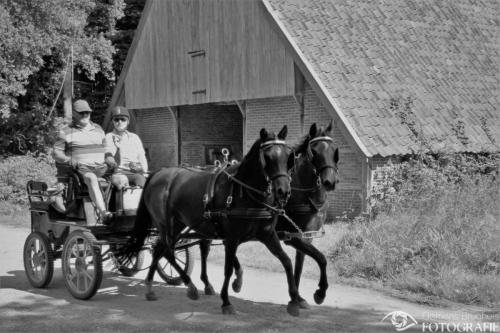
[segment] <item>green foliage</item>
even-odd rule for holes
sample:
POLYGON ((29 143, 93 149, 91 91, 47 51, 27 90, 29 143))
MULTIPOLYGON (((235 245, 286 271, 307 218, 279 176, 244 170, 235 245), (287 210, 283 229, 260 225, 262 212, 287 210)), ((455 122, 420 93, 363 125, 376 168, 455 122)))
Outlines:
MULTIPOLYGON (((419 127, 412 109, 413 98, 391 100, 390 108, 399 118, 402 124, 408 127, 420 149, 413 155, 375 170, 374 185, 369 198, 371 210, 371 220, 359 218, 348 224, 348 229, 339 241, 329 250, 329 256, 339 275, 349 278, 358 277, 369 280, 376 280, 401 290, 440 297, 464 303, 475 303, 489 305, 500 304, 500 211, 497 206, 500 201, 500 154, 444 153, 433 150, 433 144, 439 139, 425 137, 419 127)), ((450 131, 465 147, 469 139, 465 134, 464 123, 458 119, 450 131)), ((481 119, 482 128, 493 143, 492 136, 485 120, 481 119)))
MULTIPOLYGON (((0 33, 2 37, 0 59, 0 154, 10 153, 21 154, 27 151, 40 152, 40 136, 48 138, 52 121, 48 117, 63 79, 64 73, 68 66, 70 52, 72 48, 75 74, 80 81, 100 81, 103 87, 111 86, 115 78, 112 58, 115 50, 107 33, 112 34, 116 20, 123 16, 124 0, 81 0, 77 1, 57 0, 36 1, 14 0, 4 0, 0 6, 0 33)), ((87 97, 79 95, 74 97, 87 97)))
POLYGON ((500 224, 500 213, 497 207, 500 200, 500 181, 484 176, 464 179, 462 183, 442 185, 436 190, 422 189, 417 197, 415 206, 408 206, 379 214, 374 221, 356 221, 348 225, 348 230, 341 239, 329 252, 329 257, 340 276, 349 278, 358 277, 370 280, 379 280, 397 289, 441 297, 458 302, 491 305, 500 303, 500 224))
POLYGON ((112 38, 113 44, 117 50, 114 56, 114 69, 116 73, 120 73, 126 58, 128 51, 133 39, 135 31, 139 23, 146 0, 126 0, 126 5, 124 9, 124 15, 116 24, 116 31, 112 38))
POLYGON ((26 185, 29 180, 37 180, 46 182, 51 185, 56 181, 55 177, 56 171, 54 162, 50 157, 43 155, 36 156, 29 154, 24 156, 14 156, 6 158, 0 161, 0 207, 4 208, 12 204, 18 204, 25 205, 28 201, 26 191, 26 185))
POLYGON ((465 153, 461 154, 438 154, 434 155, 426 154, 408 157, 402 163, 390 164, 375 172, 374 185, 369 199, 373 218, 380 213, 388 213, 398 210, 405 210, 412 207, 419 207, 423 210, 433 208, 428 206, 441 196, 444 191, 452 186, 464 186, 469 183, 473 184, 497 177, 499 172, 500 154, 474 154, 465 153))
POLYGON ((329 256, 339 274, 348 278, 359 277, 370 280, 380 280, 393 287, 403 290, 437 296, 464 303, 476 303, 490 305, 500 302, 500 211, 497 206, 500 201, 499 155, 465 154, 424 154, 408 157, 401 163, 388 165, 377 172, 370 200, 372 211, 372 221, 359 219, 350 224, 342 239, 330 250, 329 256))

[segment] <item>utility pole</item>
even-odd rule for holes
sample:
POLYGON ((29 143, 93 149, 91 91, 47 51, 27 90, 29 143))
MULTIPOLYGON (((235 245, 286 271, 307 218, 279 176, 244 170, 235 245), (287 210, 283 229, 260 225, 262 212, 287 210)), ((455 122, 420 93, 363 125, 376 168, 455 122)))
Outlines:
POLYGON ((64 118, 67 123, 71 122, 72 118, 72 108, 73 86, 73 46, 71 46, 71 56, 70 61, 71 63, 68 70, 66 74, 64 85, 63 96, 64 101, 63 105, 64 111, 64 118))

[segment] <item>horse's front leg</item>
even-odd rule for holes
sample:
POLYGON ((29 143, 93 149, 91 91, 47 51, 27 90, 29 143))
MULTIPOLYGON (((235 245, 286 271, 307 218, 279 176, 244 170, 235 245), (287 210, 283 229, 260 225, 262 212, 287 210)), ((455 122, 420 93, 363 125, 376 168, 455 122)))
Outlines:
MULTIPOLYGON (((327 261, 324 255, 309 241, 305 241, 297 238, 293 238, 286 242, 286 244, 294 247, 298 251, 296 259, 297 261, 299 253, 302 253, 302 263, 304 259, 304 254, 308 255, 316 261, 319 267, 320 271, 320 278, 318 286, 320 288, 315 291, 314 295, 314 299, 317 304, 321 304, 324 300, 326 296, 326 291, 328 287, 327 272, 326 274, 327 261)), ((300 276, 297 270, 297 264, 296 267, 295 277, 296 281, 300 281, 300 276)))
MULTIPOLYGON (((304 259, 305 257, 304 253, 298 250, 296 250, 295 260, 294 273, 294 277, 296 285, 298 290, 300 290, 300 281, 303 268, 304 259)), ((300 298, 300 307, 303 309, 309 309, 310 307, 307 301, 301 297, 300 298)), ((290 244, 285 241, 285 244, 290 245, 290 244)))
POLYGON ((235 254, 233 264, 235 271, 236 278, 234 280, 232 284, 232 288, 234 292, 238 293, 241 291, 243 280, 243 270, 238 259, 236 255, 235 254))
POLYGON ((224 276, 224 280, 221 292, 221 298, 223 302, 222 307, 222 314, 236 314, 233 305, 229 302, 228 292, 229 282, 233 271, 234 265, 234 258, 235 258, 238 245, 237 241, 231 240, 226 239, 224 243, 225 247, 225 253, 224 276))
POLYGON ((210 247, 212 242, 211 240, 201 240, 199 245, 200 249, 201 259, 201 273, 200 277, 201 281, 205 284, 205 288, 204 290, 206 295, 214 295, 215 291, 213 287, 209 281, 207 273, 207 259, 210 251, 210 247))
POLYGON ((276 232, 273 227, 272 233, 265 238, 260 238, 260 241, 263 242, 273 255, 274 255, 279 259, 283 266, 285 270, 287 277, 288 286, 289 294, 291 299, 287 307, 288 313, 293 316, 298 316, 300 312, 300 296, 294 279, 292 263, 290 259, 283 249, 280 242, 276 232))

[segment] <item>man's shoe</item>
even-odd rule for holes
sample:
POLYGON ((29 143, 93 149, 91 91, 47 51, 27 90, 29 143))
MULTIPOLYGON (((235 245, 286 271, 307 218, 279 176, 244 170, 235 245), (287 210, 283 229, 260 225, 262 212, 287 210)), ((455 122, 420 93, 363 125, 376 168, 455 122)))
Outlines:
POLYGON ((105 211, 101 213, 100 218, 102 224, 105 225, 110 225, 113 215, 112 213, 108 211, 105 211))

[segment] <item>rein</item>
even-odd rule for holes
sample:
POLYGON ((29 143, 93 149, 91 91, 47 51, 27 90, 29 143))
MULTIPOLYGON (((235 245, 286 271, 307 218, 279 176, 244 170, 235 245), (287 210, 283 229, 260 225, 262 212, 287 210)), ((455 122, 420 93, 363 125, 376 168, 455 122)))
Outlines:
MULTIPOLYGON (((235 182, 241 186, 258 194, 265 197, 270 194, 272 189, 271 186, 271 182, 280 177, 287 177, 290 182, 291 179, 290 175, 287 173, 278 173, 271 176, 266 175, 266 179, 268 183, 268 187, 267 191, 262 191, 251 186, 236 178, 236 176, 231 174, 224 170, 223 172, 227 175, 230 180, 235 182)), ((265 173, 265 168, 266 162, 263 153, 264 150, 271 146, 278 145, 282 145, 288 147, 284 140, 270 140, 260 144, 259 155, 259 159, 263 168, 265 173)))
MULTIPOLYGON (((269 177, 264 169, 266 164, 264 156, 264 150, 271 146, 278 145, 282 145, 288 147, 284 140, 276 140, 271 140, 261 143, 259 151, 259 160, 263 169, 266 180, 268 184, 267 190, 263 191, 247 184, 239 179, 234 175, 230 173, 225 169, 221 170, 221 173, 223 173, 227 176, 229 181, 236 183, 246 190, 250 199, 265 207, 266 208, 236 208, 230 209, 233 197, 231 192, 226 201, 226 209, 222 211, 213 211, 207 210, 204 214, 207 218, 214 217, 218 215, 227 217, 227 216, 232 215, 251 216, 256 218, 263 217, 270 217, 268 213, 264 214, 262 210, 270 211, 271 217, 273 214, 284 214, 284 209, 280 209, 272 206, 262 201, 256 199, 250 192, 253 192, 265 198, 269 196, 272 192, 272 181, 280 177, 286 177, 290 182, 291 176, 287 173, 277 173, 269 177), (243 214, 237 214, 238 211, 243 211, 243 214)), ((208 198, 206 199, 205 206, 208 202, 208 198)))
POLYGON ((259 195, 266 196, 270 193, 268 189, 268 191, 262 191, 251 186, 241 181, 233 175, 229 173, 225 170, 223 170, 223 173, 227 175, 229 180, 236 182, 236 183, 245 188, 259 194, 259 195))

